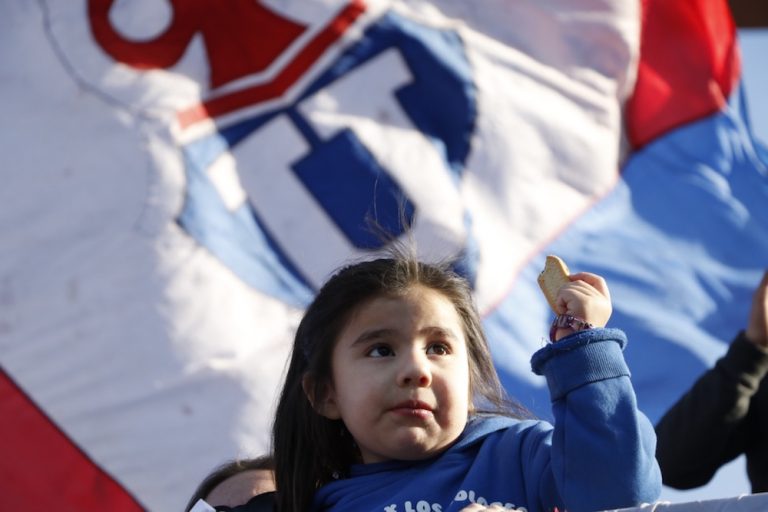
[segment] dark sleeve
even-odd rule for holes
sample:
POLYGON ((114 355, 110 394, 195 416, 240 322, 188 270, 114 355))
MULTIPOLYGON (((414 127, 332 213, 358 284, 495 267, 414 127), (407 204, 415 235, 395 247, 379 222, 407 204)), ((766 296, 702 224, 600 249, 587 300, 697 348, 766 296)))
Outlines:
POLYGON ((690 390, 671 407, 656 425, 657 443, 657 457, 661 470, 664 484, 679 489, 689 489, 706 484, 720 467, 744 452, 745 422, 751 397, 756 393, 762 379, 768 371, 768 351, 762 350, 747 340, 742 331, 732 343, 727 353, 709 370, 698 379, 690 390))

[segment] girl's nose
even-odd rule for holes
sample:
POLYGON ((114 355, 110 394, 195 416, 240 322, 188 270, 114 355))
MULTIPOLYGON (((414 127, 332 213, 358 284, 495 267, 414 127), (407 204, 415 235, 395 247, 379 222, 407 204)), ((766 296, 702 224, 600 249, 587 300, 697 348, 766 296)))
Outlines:
POLYGON ((399 370, 398 381, 398 385, 406 387, 410 386, 417 387, 425 387, 430 385, 432 380, 430 364, 426 354, 420 353, 415 354, 409 354, 403 356, 402 364, 399 370))

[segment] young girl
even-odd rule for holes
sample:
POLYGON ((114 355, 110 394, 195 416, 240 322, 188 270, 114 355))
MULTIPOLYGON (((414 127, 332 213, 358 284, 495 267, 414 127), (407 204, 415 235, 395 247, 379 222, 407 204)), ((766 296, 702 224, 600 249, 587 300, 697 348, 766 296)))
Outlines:
POLYGON ((398 257, 355 264, 338 271, 321 289, 297 329, 291 361, 276 413, 273 433, 278 511, 299 512, 310 510, 405 512, 458 511, 474 503, 521 511, 593 511, 631 506, 658 499, 661 477, 654 457, 655 439, 652 426, 638 410, 622 351, 627 339, 621 331, 603 328, 611 312, 608 290, 600 276, 576 273, 560 292, 558 304, 563 312, 585 322, 553 330, 554 342, 533 354, 533 371, 546 377, 552 397, 555 425, 528 418, 505 400, 467 283, 446 268, 398 257))

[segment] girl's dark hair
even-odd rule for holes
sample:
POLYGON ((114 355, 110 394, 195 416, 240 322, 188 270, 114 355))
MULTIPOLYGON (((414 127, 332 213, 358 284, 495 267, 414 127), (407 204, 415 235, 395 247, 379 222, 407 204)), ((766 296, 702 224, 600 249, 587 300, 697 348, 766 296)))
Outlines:
POLYGON ((217 467, 200 483, 188 502, 184 512, 189 512, 192 508, 200 499, 204 499, 220 484, 229 478, 245 471, 254 470, 268 470, 273 471, 275 467, 273 458, 269 455, 262 456, 250 459, 240 459, 228 461, 217 467))
POLYGON ((323 402, 325 392, 332 383, 331 355, 337 339, 350 316, 363 302, 375 297, 401 295, 417 284, 440 292, 452 302, 462 322, 467 345, 473 412, 494 412, 516 417, 529 416, 524 409, 507 398, 497 376, 470 289, 466 280, 451 270, 447 264, 431 264, 420 262, 413 257, 399 256, 356 263, 341 269, 326 282, 306 311, 296 333, 291 357, 273 425, 273 451, 275 459, 278 511, 283 512, 301 512, 309 510, 315 491, 327 482, 346 474, 350 465, 359 461, 359 453, 341 420, 330 420, 316 412, 311 403, 323 402), (306 376, 308 388, 305 393, 302 383, 306 376))

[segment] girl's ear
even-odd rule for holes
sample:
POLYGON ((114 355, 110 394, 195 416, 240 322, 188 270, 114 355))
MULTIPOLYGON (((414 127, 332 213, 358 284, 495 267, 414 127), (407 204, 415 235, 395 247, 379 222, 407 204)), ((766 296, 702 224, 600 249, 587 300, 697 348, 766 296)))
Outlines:
POLYGON ((324 384, 320 390, 315 381, 309 374, 305 374, 302 379, 302 388, 307 398, 315 411, 319 414, 331 420, 341 419, 340 414, 335 399, 335 393, 331 385, 324 384))

